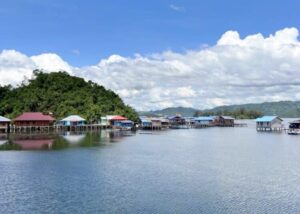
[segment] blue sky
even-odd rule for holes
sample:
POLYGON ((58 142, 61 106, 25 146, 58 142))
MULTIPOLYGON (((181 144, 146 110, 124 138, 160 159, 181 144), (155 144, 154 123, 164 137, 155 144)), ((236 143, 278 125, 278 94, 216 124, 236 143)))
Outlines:
POLYGON ((73 75, 93 81, 119 94, 125 102, 138 110, 151 110, 178 106, 191 107, 202 109, 224 105, 286 100, 300 100, 300 48, 299 33, 300 25, 300 0, 211 0, 207 1, 195 0, 153 0, 149 1, 135 0, 96 0, 9 0, 0 2, 0 85, 17 85, 25 78, 31 78, 33 69, 42 69, 46 72, 66 71, 73 75))
POLYGON ((299 10, 300 6, 300 1, 294 0, 249 0, 245 1, 237 0, 212 0, 208 1, 194 0, 177 1, 161 0, 142 1, 138 0, 96 0, 10 0, 1 2, 0 15, 0 50, 7 49, 15 49, 29 56, 49 52, 56 53, 73 66, 83 66, 97 63, 100 59, 108 57, 113 54, 118 54, 124 56, 132 56, 136 53, 143 54, 149 54, 162 52, 166 50, 181 52, 192 49, 199 49, 204 44, 214 45, 223 33, 229 30, 237 30, 242 37, 259 32, 266 36, 280 29, 287 27, 294 27, 299 28, 300 16, 299 10))

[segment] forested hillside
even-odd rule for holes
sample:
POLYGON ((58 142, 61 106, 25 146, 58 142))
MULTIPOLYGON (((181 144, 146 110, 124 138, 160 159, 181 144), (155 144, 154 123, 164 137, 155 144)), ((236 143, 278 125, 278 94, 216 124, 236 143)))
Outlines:
POLYGON ((246 119, 251 119, 256 118, 262 115, 276 115, 282 117, 289 118, 295 118, 300 117, 300 101, 281 101, 277 102, 271 102, 259 103, 236 105, 221 106, 210 109, 202 110, 198 110, 191 108, 178 107, 174 108, 168 108, 160 110, 145 112, 139 112, 140 115, 174 115, 178 113, 184 116, 190 116, 213 115, 225 115, 232 116, 236 118, 246 119))
POLYGON ((180 107, 171 107, 160 110, 151 111, 145 112, 147 111, 141 112, 139 112, 139 115, 146 116, 172 116, 178 114, 183 115, 181 116, 189 117, 194 115, 197 110, 197 109, 192 108, 180 107))
POLYGON ((227 106, 222 106, 207 110, 203 111, 225 114, 228 112, 233 112, 238 111, 241 109, 248 111, 256 111, 261 113, 264 115, 275 115, 288 118, 289 117, 293 118, 294 117, 300 117, 300 101, 282 101, 278 102, 268 102, 256 104, 231 105, 227 106))
POLYGON ((0 115, 12 118, 24 112, 29 111, 52 112, 57 119, 73 114, 81 115, 90 121, 97 121, 101 116, 111 114, 116 114, 125 116, 132 120, 136 121, 138 116, 134 109, 124 103, 118 95, 111 90, 107 90, 102 86, 90 81, 87 82, 83 79, 78 77, 72 76, 65 72, 48 73, 44 73, 38 70, 34 70, 34 78, 25 82, 25 80, 19 87, 5 86, 0 86, 0 115))

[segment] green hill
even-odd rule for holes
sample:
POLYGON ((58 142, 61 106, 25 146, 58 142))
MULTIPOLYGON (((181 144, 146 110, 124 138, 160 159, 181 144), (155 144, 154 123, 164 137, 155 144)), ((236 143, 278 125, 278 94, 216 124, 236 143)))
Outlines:
POLYGON ((171 108, 167 108, 160 110, 145 112, 139 112, 139 115, 144 116, 170 116, 174 115, 179 114, 185 117, 189 117, 194 115, 194 113, 198 110, 193 108, 177 107, 169 107, 171 108))
POLYGON ((207 110, 202 111, 204 112, 207 111, 217 113, 223 113, 236 111, 240 109, 251 110, 260 112, 264 115, 276 115, 282 117, 291 118, 300 117, 300 101, 282 101, 278 102, 266 102, 258 104, 248 104, 238 105, 222 106, 207 110))
POLYGON ((200 110, 195 109, 191 108, 178 107, 174 108, 168 108, 160 110, 145 112, 139 112, 139 115, 152 116, 158 115, 167 116, 174 115, 178 113, 184 116, 193 116, 197 113, 199 115, 230 115, 241 118, 252 118, 256 117, 260 115, 277 115, 281 117, 291 118, 295 118, 300 117, 300 101, 282 101, 278 102, 267 102, 255 104, 256 103, 249 104, 235 105, 221 106, 210 109, 200 110), (244 112, 246 114, 241 114, 244 112))
POLYGON ((57 119, 60 119, 72 114, 77 114, 82 116, 91 121, 99 120, 101 116, 109 114, 116 114, 125 116, 132 120, 136 121, 138 116, 134 109, 124 103, 118 95, 112 91, 106 89, 102 86, 90 81, 87 82, 83 79, 78 77, 72 76, 65 72, 49 73, 44 73, 38 70, 34 70, 34 78, 25 83, 25 81, 19 86, 15 88, 11 86, 0 86, 0 114, 8 117, 13 118, 25 111, 42 112, 52 112, 57 119))

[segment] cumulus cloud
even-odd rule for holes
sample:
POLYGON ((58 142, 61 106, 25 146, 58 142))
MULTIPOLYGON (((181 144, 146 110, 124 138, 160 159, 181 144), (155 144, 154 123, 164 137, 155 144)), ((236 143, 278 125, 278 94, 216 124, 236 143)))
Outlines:
POLYGON ((255 102, 287 100, 300 100, 300 94, 300 43, 298 39, 299 31, 295 28, 286 28, 266 37, 261 34, 250 35, 242 39, 237 31, 229 31, 223 34, 215 45, 197 50, 191 50, 184 53, 178 53, 170 51, 155 53, 150 56, 135 55, 134 57, 125 57, 117 55, 113 55, 105 59, 100 60, 98 64, 82 67, 73 67, 66 62, 57 55, 47 53, 30 57, 14 50, 5 50, 0 53, 0 84, 16 84, 22 80, 24 76, 30 77, 33 69, 40 68, 49 71, 65 70, 73 74, 98 83, 117 92, 129 104, 139 110, 157 109, 166 107, 177 106, 193 107, 202 109, 222 105, 255 102))
POLYGON ((28 57, 25 55, 19 52, 12 50, 3 50, 0 54, 0 84, 11 84, 15 85, 21 82, 24 78, 25 77, 29 78, 30 77, 35 66, 34 62, 28 57))
POLYGON ((72 70, 69 64, 63 60, 57 55, 52 53, 46 53, 39 55, 30 57, 30 58, 35 64, 38 69, 42 69, 46 71, 57 71, 62 70, 66 71, 70 73, 72 72, 72 70))

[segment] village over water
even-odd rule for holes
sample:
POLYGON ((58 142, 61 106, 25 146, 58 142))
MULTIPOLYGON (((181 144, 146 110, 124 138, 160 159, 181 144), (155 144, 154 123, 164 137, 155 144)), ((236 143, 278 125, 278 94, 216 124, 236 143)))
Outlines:
MULTIPOLYGON (((184 117, 178 114, 173 116, 165 117, 154 117, 140 116, 138 121, 132 121, 125 117, 120 115, 109 115, 99 118, 99 121, 91 123, 84 118, 78 115, 71 115, 60 120, 56 120, 51 112, 47 114, 40 112, 25 112, 12 120, 2 116, 0 116, 0 129, 1 133, 22 133, 41 132, 64 131, 83 131, 103 129, 109 129, 123 131, 135 131, 139 129, 146 130, 186 129, 194 128, 225 127, 242 127, 248 125, 242 120, 236 122, 235 118, 228 116, 211 116, 189 117, 184 117)), ((277 132, 285 131, 289 134, 294 135, 300 134, 300 120, 296 120, 289 123, 289 127, 284 127, 283 123, 283 119, 277 116, 264 116, 256 119, 256 131, 277 132)))

